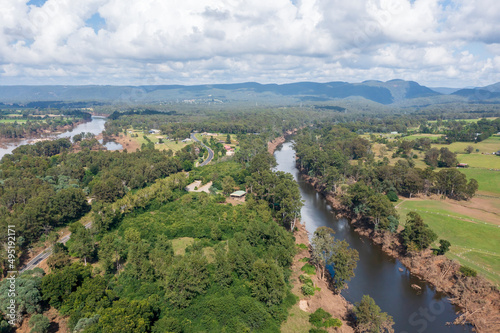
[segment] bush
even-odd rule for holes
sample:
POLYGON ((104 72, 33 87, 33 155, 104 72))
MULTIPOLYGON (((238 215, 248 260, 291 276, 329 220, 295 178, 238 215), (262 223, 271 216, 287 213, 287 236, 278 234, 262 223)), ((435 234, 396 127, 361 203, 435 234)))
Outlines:
POLYGON ((30 318, 29 322, 29 326, 32 327, 30 333, 47 333, 50 325, 50 321, 48 318, 41 314, 35 314, 30 318))
POLYGON ((304 249, 308 249, 307 245, 306 245, 302 243, 295 246, 299 247, 297 248, 304 249))
POLYGON ((477 275, 477 271, 467 266, 461 266, 459 270, 464 276, 469 277, 476 277, 477 275))
POLYGON ((301 269, 301 271, 305 272, 305 273, 310 275, 314 275, 316 274, 316 270, 315 266, 312 265, 308 263, 306 263, 301 269))
POLYGON ((390 191, 389 191, 386 195, 388 199, 392 202, 397 202, 398 200, 398 196, 396 192, 392 190, 390 191))
POLYGON ((313 287, 312 284, 305 284, 301 287, 302 293, 306 296, 313 296, 315 291, 314 285, 313 287))
POLYGON ((310 315, 309 320, 310 323, 317 328, 321 328, 322 327, 326 328, 331 327, 340 327, 342 326, 342 322, 338 319, 336 318, 332 318, 332 315, 321 308, 318 308, 315 312, 310 315))

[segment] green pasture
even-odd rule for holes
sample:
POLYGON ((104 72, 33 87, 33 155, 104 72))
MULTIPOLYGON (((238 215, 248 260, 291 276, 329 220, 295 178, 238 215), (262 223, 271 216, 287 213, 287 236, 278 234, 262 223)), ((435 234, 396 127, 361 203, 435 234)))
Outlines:
MULTIPOLYGON (((477 180, 479 185, 479 192, 488 192, 484 194, 500 195, 500 171, 497 171, 479 168, 467 168, 465 169, 460 169, 460 171, 466 175, 468 179, 473 178, 477 180)), ((495 157, 498 158, 500 161, 500 157, 495 157)))
POLYGON ((474 148, 474 152, 476 152, 476 149, 479 149, 479 153, 491 153, 500 150, 500 136, 493 136, 489 138, 478 143, 468 142, 455 142, 449 145, 445 144, 434 144, 431 146, 439 149, 443 147, 447 147, 450 151, 461 154, 465 152, 465 150, 468 146, 472 146, 474 148))
POLYGON ((7 118, 9 119, 0 119, 0 123, 11 124, 15 123, 16 121, 19 124, 23 124, 27 122, 27 120, 25 119, 7 118))
POLYGON ((414 135, 407 136, 402 138, 402 139, 407 140, 415 140, 421 138, 428 138, 433 141, 435 141, 444 135, 440 134, 412 134, 414 135))
POLYGON ((400 204, 397 209, 400 215, 400 219, 403 225, 406 219, 406 215, 411 211, 416 211, 432 229, 438 235, 439 239, 445 239, 451 242, 450 257, 456 259, 462 264, 470 266, 476 269, 482 274, 489 278, 496 283, 500 285, 500 249, 499 245, 500 235, 500 227, 480 220, 475 218, 456 213, 449 208, 444 203, 437 201, 426 200, 424 201, 406 201, 400 204), (467 250, 467 256, 461 255, 467 250))
MULTIPOLYGON (((183 148, 188 145, 192 143, 192 142, 185 143, 180 140, 178 141, 173 141, 166 139, 166 135, 154 134, 145 134, 142 131, 133 131, 133 134, 138 134, 138 137, 132 137, 130 138, 136 141, 141 145, 149 142, 144 138, 144 134, 147 138, 148 137, 151 142, 155 143, 159 141, 158 137, 164 137, 163 142, 165 143, 159 144, 155 144, 155 148, 159 150, 167 150, 171 149, 175 153, 183 148)), ((127 132, 127 136, 130 137, 131 134, 127 132)))
POLYGON ((494 155, 472 154, 457 154, 457 158, 460 163, 467 163, 471 167, 475 168, 496 169, 500 169, 500 156, 494 155))

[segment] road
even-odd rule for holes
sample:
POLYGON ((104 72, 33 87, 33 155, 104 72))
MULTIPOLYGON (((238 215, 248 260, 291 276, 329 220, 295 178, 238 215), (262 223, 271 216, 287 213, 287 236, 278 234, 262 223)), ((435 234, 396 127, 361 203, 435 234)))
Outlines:
POLYGON ((191 133, 191 139, 197 142, 201 143, 201 145, 207 149, 209 154, 207 159, 198 166, 204 166, 208 164, 212 160, 214 156, 214 152, 200 140, 196 138, 194 133, 191 133))
MULTIPOLYGON (((44 250, 27 263, 23 268, 21 268, 19 272, 21 273, 27 270, 33 269, 33 268, 37 267, 39 263, 48 258, 52 253, 52 247, 51 247, 44 250)), ((70 238, 71 233, 61 238, 58 242, 61 243, 65 244, 70 238)), ((85 226, 88 230, 91 226, 93 222, 88 222, 85 226)))

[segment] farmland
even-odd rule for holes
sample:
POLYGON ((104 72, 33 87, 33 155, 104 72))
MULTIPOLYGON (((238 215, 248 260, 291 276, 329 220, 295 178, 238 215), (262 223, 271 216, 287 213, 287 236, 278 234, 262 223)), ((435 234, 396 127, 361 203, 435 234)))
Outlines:
MULTIPOLYGON (((452 245, 447 256, 475 269, 496 284, 500 286, 500 250, 497 243, 500 238, 500 212, 490 212, 486 214, 480 209, 471 208, 463 210, 466 214, 458 212, 462 203, 449 200, 441 200, 434 198, 434 200, 407 200, 399 204, 397 208, 403 224, 409 211, 416 211, 433 230, 438 234, 439 238, 449 240, 452 245)), ((478 206, 483 207, 482 203, 478 201, 478 206)), ((482 199, 476 197, 477 201, 482 199)))

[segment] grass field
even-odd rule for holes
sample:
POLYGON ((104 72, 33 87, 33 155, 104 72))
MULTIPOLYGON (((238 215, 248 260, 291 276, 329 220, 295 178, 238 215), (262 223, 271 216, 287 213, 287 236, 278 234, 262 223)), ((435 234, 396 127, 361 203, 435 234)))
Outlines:
POLYGON ((427 224, 438 234, 439 238, 447 239, 452 245, 448 256, 458 261, 462 264, 472 267, 499 286, 500 284, 500 248, 499 244, 500 236, 500 227, 482 220, 473 216, 468 216, 455 212, 452 207, 443 202, 434 200, 420 200, 416 201, 408 200, 398 205, 398 211, 403 225, 407 214, 411 211, 415 211, 419 213, 427 224))
POLYGON ((27 122, 27 120, 25 119, 17 119, 11 118, 13 119, 0 119, 0 123, 13 123, 17 122, 19 124, 23 124, 27 122))
MULTIPOLYGON (((186 146, 192 143, 185 143, 181 141, 171 141, 164 138, 164 143, 160 144, 155 144, 155 148, 159 150, 167 150, 171 149, 174 153, 180 150, 186 146)), ((137 141, 141 146, 143 143, 147 144, 148 142, 144 137, 143 131, 132 131, 139 136, 130 139, 137 141)), ((162 137, 165 138, 165 136, 158 134, 146 134, 146 138, 147 137, 154 143, 158 142, 158 137, 162 137)), ((127 136, 130 137, 130 133, 127 133, 127 136)))
MULTIPOLYGON (((487 192, 484 194, 490 194, 500 196, 500 171, 496 171, 479 168, 468 168, 459 170, 466 175, 468 179, 473 178, 477 180, 479 184, 479 192, 487 192)), ((499 159, 500 157, 495 157, 499 159)))
POLYGON ((296 303, 289 311, 289 316, 286 321, 282 324, 281 329, 281 333, 308 333, 312 326, 309 322, 309 313, 306 312, 300 309, 299 304, 300 303, 296 303))
POLYGON ((408 136, 402 138, 402 139, 407 140, 415 140, 421 138, 429 138, 429 139, 434 141, 443 136, 442 134, 416 134, 408 136))
POLYGON ((466 142, 455 142, 449 145, 443 144, 434 144, 431 146, 439 149, 442 147, 447 147, 450 151, 462 154, 468 146, 472 146, 475 153, 478 148, 480 153, 491 153, 500 150, 500 136, 493 136, 489 138, 478 143, 466 142))
POLYGON ((457 154, 457 158, 460 163, 467 163, 471 167, 477 168, 494 169, 500 169, 500 156, 494 155, 472 154, 457 154))

